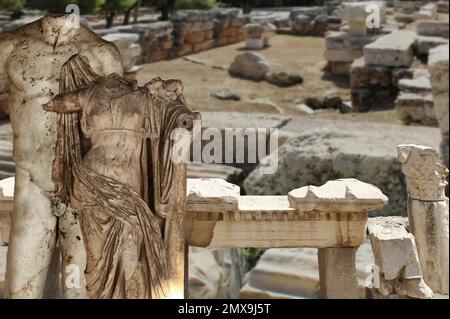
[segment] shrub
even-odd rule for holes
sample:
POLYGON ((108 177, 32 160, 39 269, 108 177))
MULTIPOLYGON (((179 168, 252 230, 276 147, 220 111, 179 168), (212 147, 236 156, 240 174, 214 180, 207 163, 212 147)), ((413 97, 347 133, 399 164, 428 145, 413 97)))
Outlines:
POLYGON ((19 8, 23 6, 25 1, 26 0, 1 0, 0 3, 0 9, 3 10, 14 10, 19 8))
POLYGON ((244 257, 246 261, 247 265, 247 269, 250 270, 255 267, 256 264, 259 259, 265 251, 267 249, 259 248, 245 248, 244 251, 244 257))
POLYGON ((176 9, 202 9, 204 10, 213 8, 217 6, 217 4, 216 0, 177 0, 176 3, 176 9))

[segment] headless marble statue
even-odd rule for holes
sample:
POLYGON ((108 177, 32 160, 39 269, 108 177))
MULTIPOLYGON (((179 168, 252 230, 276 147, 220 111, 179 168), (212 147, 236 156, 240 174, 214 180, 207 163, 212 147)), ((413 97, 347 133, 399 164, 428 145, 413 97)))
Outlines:
MULTIPOLYGON (((8 294, 10 298, 42 298, 48 270, 57 236, 61 247, 63 268, 63 282, 70 273, 69 266, 76 265, 81 269, 85 268, 84 246, 76 215, 64 213, 64 207, 54 204, 52 193, 56 190, 52 178, 52 163, 55 156, 55 148, 57 125, 57 114, 42 110, 42 105, 46 103, 58 93, 60 71, 63 63, 75 54, 80 53, 87 57, 93 70, 100 75, 115 73, 122 74, 122 62, 117 48, 112 44, 103 40, 85 27, 73 28, 67 21, 71 16, 46 16, 17 30, 0 34, 0 100, 8 99, 9 109, 14 138, 14 158, 16 165, 14 208, 8 254, 7 266, 8 294)), ((65 298, 86 298, 84 279, 81 271, 81 284, 63 285, 65 298)))
POLYGON ((185 164, 172 161, 171 152, 173 148, 172 133, 176 128, 191 129, 195 115, 187 108, 182 94, 183 86, 179 80, 164 81, 157 78, 139 88, 136 81, 126 81, 116 74, 100 77, 90 68, 88 60, 80 55, 74 55, 63 65, 60 76, 60 94, 43 107, 47 111, 59 113, 58 137, 53 173, 57 197, 79 217, 87 258, 85 273, 87 295, 91 298, 158 298, 175 297, 173 283, 179 275, 176 269, 179 257, 184 255, 184 246, 179 244, 184 242, 183 212, 173 208, 185 206, 185 164), (81 142, 84 137, 91 143, 84 152, 81 142), (174 223, 181 226, 174 229, 174 223))

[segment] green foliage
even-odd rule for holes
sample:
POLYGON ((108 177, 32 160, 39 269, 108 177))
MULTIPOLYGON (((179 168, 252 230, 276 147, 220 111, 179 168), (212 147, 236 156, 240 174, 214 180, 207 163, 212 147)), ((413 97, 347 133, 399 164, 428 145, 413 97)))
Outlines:
MULTIPOLYGON (((304 6, 319 5, 323 5, 324 0, 250 0, 251 4, 254 8, 257 7, 265 7, 286 6, 304 6)), ((237 7, 241 7, 244 1, 242 0, 221 0, 220 2, 229 6, 237 7)))
POLYGON ((19 8, 23 6, 25 2, 25 0, 1 0, 0 3, 0 9, 3 10, 14 10, 19 8))
POLYGON ((26 0, 26 7, 33 9, 37 9, 47 11, 53 13, 64 13, 65 11, 66 6, 72 3, 78 4, 77 3, 77 1, 69 0, 26 0))
POLYGON ((259 259, 265 251, 265 249, 261 248, 245 248, 244 251, 244 256, 246 260, 248 270, 250 270, 255 267, 256 264, 259 259))
POLYGON ((108 11, 115 10, 119 12, 123 12, 125 11, 134 5, 137 1, 138 0, 106 0, 102 6, 102 9, 104 9, 108 11))
POLYGON ((103 5, 105 4, 106 0, 78 0, 77 3, 80 8, 81 15, 82 14, 89 14, 94 13, 100 10, 103 5))
POLYGON ((217 1, 215 0, 177 0, 176 3, 176 9, 209 9, 213 8, 217 6, 217 1))

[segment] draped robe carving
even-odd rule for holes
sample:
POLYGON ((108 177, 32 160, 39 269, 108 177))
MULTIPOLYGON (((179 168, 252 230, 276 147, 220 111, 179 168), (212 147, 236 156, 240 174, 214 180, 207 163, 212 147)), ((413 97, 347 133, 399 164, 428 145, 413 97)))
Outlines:
POLYGON ((194 115, 185 105, 181 82, 176 80, 163 81, 156 78, 140 88, 135 81, 129 82, 114 74, 102 78, 92 71, 86 58, 76 54, 64 64, 60 76, 60 94, 44 106, 45 110, 59 113, 56 152, 53 168, 53 179, 56 186, 55 199, 76 210, 79 217, 86 253, 87 263, 85 272, 87 293, 90 298, 157 298, 170 297, 173 293, 174 282, 180 281, 180 253, 184 252, 183 218, 186 176, 184 164, 176 164, 171 161, 170 154, 173 142, 169 136, 176 127, 191 128, 194 115), (85 152, 82 146, 84 138, 90 143, 85 152))

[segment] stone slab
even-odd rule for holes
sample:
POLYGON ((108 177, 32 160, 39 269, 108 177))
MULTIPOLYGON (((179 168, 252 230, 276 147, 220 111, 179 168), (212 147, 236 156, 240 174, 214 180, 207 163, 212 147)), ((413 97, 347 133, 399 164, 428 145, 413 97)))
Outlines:
POLYGON ((379 65, 393 67, 409 67, 413 60, 413 45, 416 39, 416 33, 408 30, 400 30, 381 37, 364 48, 364 55, 366 64, 373 65, 379 65))
POLYGON ((417 23, 416 27, 416 31, 418 35, 427 36, 435 36, 447 38, 449 37, 449 22, 430 20, 422 20, 417 23))

